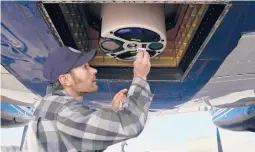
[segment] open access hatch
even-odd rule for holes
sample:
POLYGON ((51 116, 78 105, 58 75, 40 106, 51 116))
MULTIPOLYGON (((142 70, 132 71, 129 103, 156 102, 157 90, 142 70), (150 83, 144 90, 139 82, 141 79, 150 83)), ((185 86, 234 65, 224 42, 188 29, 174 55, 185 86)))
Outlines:
POLYGON ((87 2, 69 2, 48 1, 44 2, 39 2, 38 6, 45 20, 60 44, 72 47, 82 51, 89 51, 92 49, 97 49, 97 54, 94 59, 90 62, 90 65, 96 67, 98 71, 97 78, 102 79, 132 80, 133 76, 133 61, 138 47, 146 48, 151 56, 151 61, 152 67, 148 79, 152 81, 160 80, 171 81, 180 81, 184 80, 186 76, 214 32, 224 17, 231 4, 225 2, 213 3, 201 2, 201 4, 175 3, 164 1, 164 3, 148 3, 144 1, 140 3, 136 1, 123 1, 115 4, 115 1, 104 3, 104 1, 99 1, 99 3, 87 2), (140 10, 140 11, 133 7, 135 2, 140 10), (147 16, 142 14, 141 12, 146 12, 147 16))

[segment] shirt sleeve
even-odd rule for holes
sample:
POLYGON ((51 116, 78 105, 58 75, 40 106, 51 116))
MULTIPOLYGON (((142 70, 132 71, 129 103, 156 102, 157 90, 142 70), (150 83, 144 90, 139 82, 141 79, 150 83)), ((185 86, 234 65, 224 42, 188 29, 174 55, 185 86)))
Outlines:
POLYGON ((60 132, 73 137, 88 140, 94 140, 104 142, 109 142, 113 143, 121 141, 138 136, 143 129, 146 122, 149 108, 151 102, 153 97, 152 96, 149 85, 145 80, 141 78, 135 77, 128 91, 127 97, 127 101, 123 105, 121 109, 117 111, 113 111, 112 109, 107 109, 93 110, 86 107, 81 103, 71 102, 63 107, 58 114, 56 123, 57 127, 60 132))

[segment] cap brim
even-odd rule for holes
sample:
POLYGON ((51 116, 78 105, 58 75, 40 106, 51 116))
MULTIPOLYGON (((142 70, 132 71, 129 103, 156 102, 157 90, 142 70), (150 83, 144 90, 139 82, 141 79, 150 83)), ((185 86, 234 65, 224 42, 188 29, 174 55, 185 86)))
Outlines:
POLYGON ((81 65, 87 63, 94 58, 96 54, 96 50, 94 50, 84 53, 83 54, 77 61, 73 66, 74 67, 80 66, 81 65))

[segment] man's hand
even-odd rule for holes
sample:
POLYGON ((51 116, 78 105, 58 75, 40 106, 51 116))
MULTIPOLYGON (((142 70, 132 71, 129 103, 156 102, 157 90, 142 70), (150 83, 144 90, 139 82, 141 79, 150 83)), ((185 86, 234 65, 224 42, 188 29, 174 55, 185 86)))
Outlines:
POLYGON ((138 51, 135 62, 134 63, 134 77, 139 77, 145 79, 143 80, 147 80, 147 76, 150 70, 151 65, 150 60, 150 56, 146 50, 147 49, 142 48, 140 49, 138 49, 138 51))
POLYGON ((119 91, 114 97, 112 103, 112 108, 114 111, 118 111, 122 102, 125 101, 126 97, 127 99, 126 94, 128 90, 127 89, 123 89, 119 91))

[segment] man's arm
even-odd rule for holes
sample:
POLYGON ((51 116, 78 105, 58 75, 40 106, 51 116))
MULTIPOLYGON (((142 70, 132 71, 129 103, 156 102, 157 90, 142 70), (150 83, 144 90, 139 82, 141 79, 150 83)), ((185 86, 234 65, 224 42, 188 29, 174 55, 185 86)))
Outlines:
POLYGON ((77 103, 72 101, 62 108, 58 114, 57 121, 57 127, 59 131, 67 135, 87 140, 108 141, 117 142, 131 138, 139 135, 143 129, 147 119, 148 111, 152 98, 152 96, 149 85, 145 80, 141 78, 135 77, 131 85, 127 95, 127 101, 120 110, 116 112, 111 109, 103 109, 96 111, 90 109, 86 109, 81 103, 77 103))

